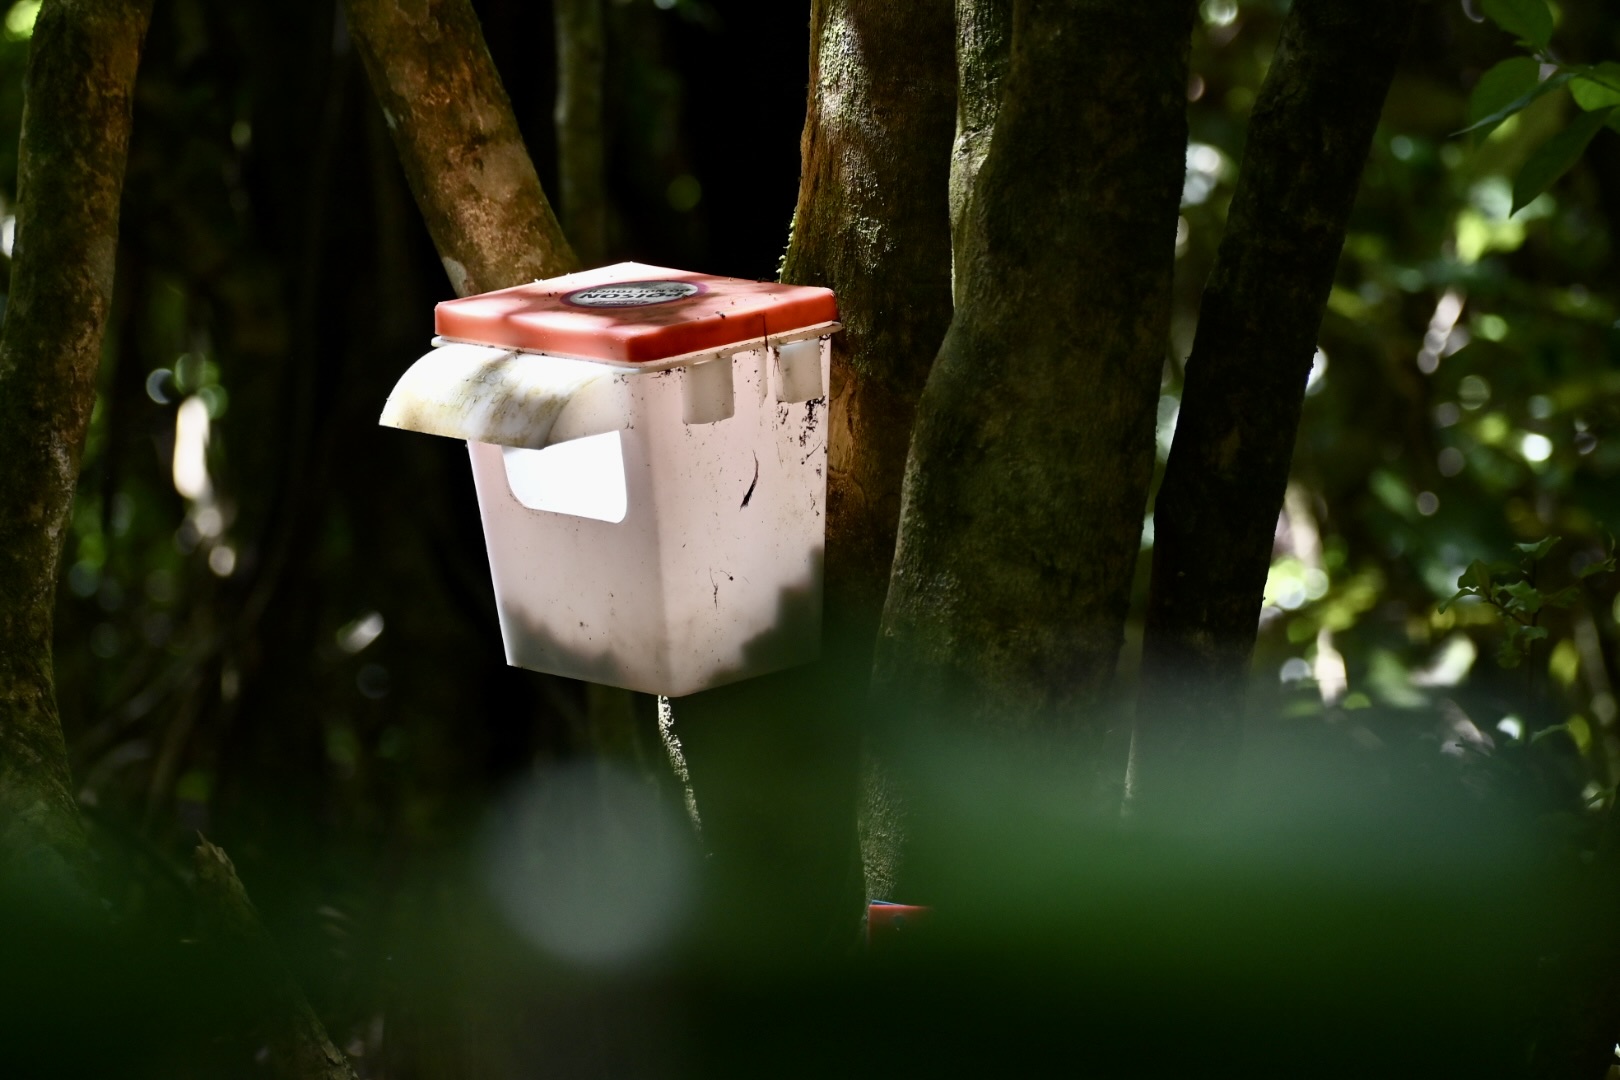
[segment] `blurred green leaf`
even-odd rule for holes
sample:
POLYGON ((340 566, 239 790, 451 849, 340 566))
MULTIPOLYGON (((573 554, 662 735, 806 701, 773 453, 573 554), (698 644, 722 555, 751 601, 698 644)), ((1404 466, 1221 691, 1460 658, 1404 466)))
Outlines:
POLYGON ((1580 598, 1580 589, 1575 586, 1570 586, 1553 593, 1543 595, 1541 601, 1544 607, 1567 608, 1580 598))
POLYGON ((1536 562, 1543 558, 1559 543, 1561 538, 1557 536, 1549 536, 1538 542, 1532 543, 1518 543, 1513 546, 1523 554, 1528 562, 1536 562))
POLYGON ((1467 116, 1471 130, 1493 118, 1504 118, 1517 108, 1521 108, 1531 100, 1540 83, 1540 64, 1532 58, 1520 56, 1505 60, 1488 69, 1479 79, 1469 96, 1467 116))
POLYGON ((1532 744, 1536 744, 1556 734, 1569 732, 1569 724, 1562 723, 1547 726, 1533 733, 1528 741, 1532 744))
POLYGON ((1620 106, 1620 62, 1606 61, 1574 77, 1570 84, 1571 94, 1578 106, 1584 110, 1591 111, 1620 106))
POLYGON ((1482 7, 1483 13, 1505 31, 1539 49, 1546 48, 1550 41, 1554 28, 1552 14, 1544 0, 1483 0, 1482 7))
POLYGON ((1543 192, 1579 160, 1589 142, 1607 121, 1613 109, 1582 113, 1567 127, 1538 148, 1524 165, 1514 182, 1512 211, 1516 212, 1543 192))
MULTIPOLYGON (((1545 80, 1536 83, 1518 97, 1513 99, 1494 111, 1487 114, 1455 133, 1459 135, 1493 128, 1509 117, 1521 111, 1550 91, 1568 84, 1574 76, 1568 72, 1560 72, 1545 80)), ((1528 58, 1522 58, 1528 63, 1539 70, 1539 64, 1528 58)))
POLYGON ((1492 582, 1492 576, 1489 568, 1483 560, 1474 560, 1458 581, 1459 588, 1465 591, 1471 591, 1481 595, 1488 595, 1492 582))
POLYGON ((1512 603, 1502 605, 1516 613, 1534 614, 1541 609, 1543 601, 1541 592, 1527 582, 1516 582, 1502 587, 1498 591, 1509 597, 1512 603))

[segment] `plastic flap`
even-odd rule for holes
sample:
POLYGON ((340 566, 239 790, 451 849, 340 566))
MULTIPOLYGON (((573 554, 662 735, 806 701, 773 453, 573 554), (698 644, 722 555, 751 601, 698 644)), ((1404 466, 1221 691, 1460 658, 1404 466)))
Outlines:
POLYGON ((386 402, 379 423, 383 426, 504 446, 538 449, 548 445, 554 423, 573 397, 588 385, 613 377, 613 371, 588 361, 455 342, 437 347, 416 361, 401 377, 386 402))

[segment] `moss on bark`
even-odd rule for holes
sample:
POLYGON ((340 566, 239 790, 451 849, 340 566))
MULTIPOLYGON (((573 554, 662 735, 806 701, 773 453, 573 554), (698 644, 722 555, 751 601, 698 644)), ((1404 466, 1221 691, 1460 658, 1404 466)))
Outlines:
POLYGON ((1169 317, 1170 283, 1186 136, 1185 95, 1192 4, 1184 0, 1021 0, 1013 10, 1011 55, 993 140, 968 205, 957 273, 960 303, 922 398, 906 473, 900 537, 879 646, 878 676, 886 702, 935 723, 953 719, 1002 731, 1032 728, 1102 736, 1098 713, 1120 646, 1153 458, 1154 417, 1169 317))
POLYGON ((977 174, 989 150, 1000 103, 1002 83, 1010 57, 1012 0, 956 0, 957 125, 950 170, 950 209, 955 259, 961 261, 966 234, 967 212, 977 174))

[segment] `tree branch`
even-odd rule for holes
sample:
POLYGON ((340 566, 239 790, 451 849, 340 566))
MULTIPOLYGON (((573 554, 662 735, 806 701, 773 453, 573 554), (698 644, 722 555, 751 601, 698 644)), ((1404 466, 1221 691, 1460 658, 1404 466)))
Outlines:
POLYGON ((575 270, 577 261, 553 214, 521 138, 509 101, 487 49, 470 0, 345 0, 346 14, 373 89, 392 134, 411 189, 456 292, 463 297, 575 270))
POLYGON ((42 860, 77 879, 86 841, 76 806, 55 697, 51 649, 57 573, 86 434, 96 395, 96 379, 112 291, 120 203, 131 122, 132 89, 150 10, 150 0, 48 0, 39 13, 31 41, 20 147, 17 229, 9 300, 0 339, 0 550, 0 854, 42 860))
POLYGON ((1184 776, 1157 782, 1154 771, 1173 762, 1220 769, 1208 755, 1230 756, 1240 737, 1244 685, 1308 376, 1322 318, 1367 153, 1416 6, 1407 0, 1295 0, 1250 121, 1244 160, 1221 247, 1205 293, 1171 455, 1155 508, 1155 542, 1142 683, 1132 767, 1132 787, 1137 794, 1183 786, 1184 776))

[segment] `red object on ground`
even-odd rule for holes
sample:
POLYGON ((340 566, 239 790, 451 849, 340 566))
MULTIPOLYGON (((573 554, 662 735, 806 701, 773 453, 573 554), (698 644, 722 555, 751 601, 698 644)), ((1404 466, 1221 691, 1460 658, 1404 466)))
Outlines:
POLYGON ((909 931, 919 921, 926 918, 932 912, 927 906, 909 905, 880 901, 873 901, 868 904, 867 938, 868 946, 909 931))
POLYGON ((437 304, 435 316, 436 332, 448 339, 628 364, 640 364, 741 343, 837 320, 837 306, 831 289, 719 277, 628 262, 437 304))

